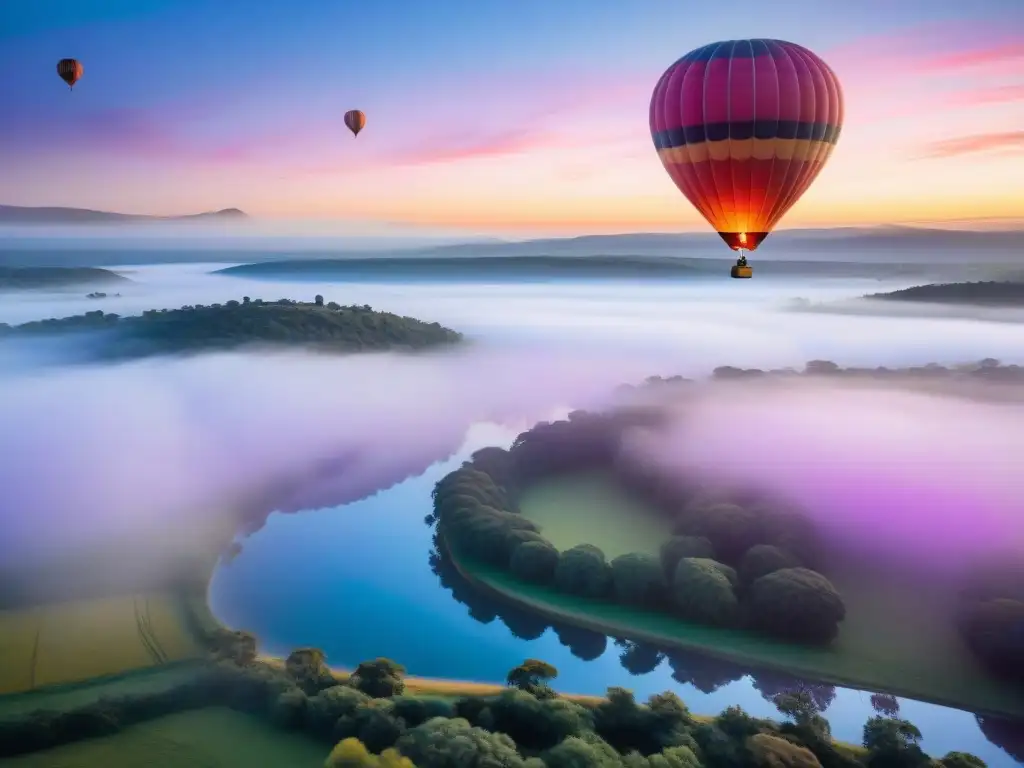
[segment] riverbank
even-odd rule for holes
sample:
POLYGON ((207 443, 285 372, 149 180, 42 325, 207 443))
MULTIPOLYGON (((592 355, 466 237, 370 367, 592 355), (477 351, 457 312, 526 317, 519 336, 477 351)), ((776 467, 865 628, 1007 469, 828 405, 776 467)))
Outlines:
POLYGON ((487 594, 549 619, 603 634, 652 644, 660 647, 700 653, 729 662, 835 685, 897 696, 997 717, 1024 718, 1024 694, 989 679, 981 678, 978 688, 964 690, 949 681, 949 676, 919 676, 894 684, 891 666, 880 660, 876 668, 865 669, 861 658, 854 665, 835 649, 809 648, 777 642, 745 632, 694 625, 665 614, 659 614, 601 601, 577 599, 548 588, 521 582, 502 570, 457 555, 442 541, 454 566, 467 581, 487 594))

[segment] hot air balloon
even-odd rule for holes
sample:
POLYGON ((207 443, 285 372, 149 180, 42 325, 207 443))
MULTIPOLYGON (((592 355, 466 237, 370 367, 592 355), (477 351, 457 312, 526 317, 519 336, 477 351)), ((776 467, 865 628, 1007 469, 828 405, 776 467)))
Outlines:
MULTIPOLYGON (((687 53, 664 72, 653 91, 650 107, 650 126, 655 146, 663 165, 678 188, 734 251, 754 251, 817 177, 838 140, 843 120, 843 97, 836 74, 816 55, 802 46, 770 38, 715 42, 687 53)), ((752 272, 744 257, 733 269, 733 277, 750 277, 752 272)))
POLYGON ((361 110, 350 110, 344 114, 344 124, 353 132, 354 136, 358 136, 358 133, 365 127, 366 121, 366 116, 361 110))
POLYGON ((84 71, 82 64, 77 59, 66 58, 60 60, 57 65, 57 72, 60 78, 72 88, 82 76, 84 71))

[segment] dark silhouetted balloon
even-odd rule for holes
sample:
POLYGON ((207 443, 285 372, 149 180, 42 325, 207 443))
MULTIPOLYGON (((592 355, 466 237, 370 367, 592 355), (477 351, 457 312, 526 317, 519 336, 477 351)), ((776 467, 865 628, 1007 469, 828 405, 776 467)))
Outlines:
POLYGON ((344 114, 344 124, 353 132, 354 136, 358 136, 359 132, 365 127, 366 121, 366 116, 361 110, 350 110, 344 114))
POLYGON ((768 39, 720 41, 689 52, 665 71, 655 87, 650 104, 650 128, 660 159, 678 188, 733 250, 755 250, 817 177, 838 141, 843 121, 843 97, 836 74, 814 53, 794 43, 768 39))
POLYGON ((60 78, 72 88, 83 75, 83 66, 78 60, 67 58, 59 61, 57 65, 57 72, 60 78))

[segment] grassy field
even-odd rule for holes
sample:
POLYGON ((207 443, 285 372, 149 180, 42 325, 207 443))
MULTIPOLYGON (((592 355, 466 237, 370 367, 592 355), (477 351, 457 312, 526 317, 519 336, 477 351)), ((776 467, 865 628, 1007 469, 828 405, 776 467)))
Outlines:
MULTIPOLYGON (((980 712, 1018 717, 1024 716, 1024 692, 998 682, 980 670, 961 643, 946 615, 943 597, 895 575, 834 568, 827 573, 847 603, 847 615, 835 644, 827 649, 805 648, 776 642, 748 633, 693 625, 673 617, 602 602, 582 600, 515 580, 507 572, 473 562, 459 561, 460 569, 470 578, 542 613, 599 631, 668 646, 686 647, 754 666, 769 667, 833 683, 896 694, 980 712)), ((543 534, 561 549, 585 542, 601 547, 609 557, 629 551, 657 552, 657 545, 668 535, 668 529, 643 507, 630 500, 609 481, 594 475, 581 475, 543 484, 524 495, 519 504, 523 514, 541 525, 543 534)))
POLYGON ((0 656, 4 661, 0 675, 0 694, 19 693, 50 685, 72 683, 166 663, 199 657, 203 652, 181 618, 181 605, 176 595, 155 593, 81 600, 0 612, 0 656))
POLYGON ((544 536, 562 551, 583 542, 600 548, 609 560, 620 555, 635 552, 658 554, 661 543, 672 534, 665 520, 626 495, 617 485, 594 474, 584 473, 537 484, 525 492, 520 502, 522 512, 541 527, 544 536), (577 511, 586 515, 587 525, 582 537, 577 511))
POLYGON ((303 735, 283 732, 269 727, 257 718, 223 708, 207 708, 173 715, 130 727, 117 735, 84 741, 4 761, 6 768, 137 768, 236 768, 321 768, 329 751, 322 745, 303 735))

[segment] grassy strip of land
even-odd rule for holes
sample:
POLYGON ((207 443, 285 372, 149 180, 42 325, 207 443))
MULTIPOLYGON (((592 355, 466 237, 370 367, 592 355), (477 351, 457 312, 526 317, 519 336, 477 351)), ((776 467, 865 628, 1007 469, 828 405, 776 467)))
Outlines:
POLYGON ((177 597, 173 593, 146 595, 128 595, 66 602, 0 612, 0 657, 3 661, 0 677, 0 694, 20 693, 42 687, 79 682, 176 661, 201 658, 203 654, 202 646, 181 620, 177 597))
POLYGON ((6 760, 4 765, 15 768, 92 768, 97 765, 106 768, 184 768, 188 766, 211 768, 245 766, 249 768, 304 768, 321 768, 326 755, 324 745, 300 733, 290 733, 268 727, 260 718, 223 707, 211 707, 178 713, 132 726, 115 735, 90 739, 6 760))
MULTIPOLYGON (((836 569, 828 572, 847 605, 847 616, 837 641, 828 648, 813 648, 783 643, 752 633, 692 624, 667 614, 565 595, 552 588, 523 583, 504 570, 452 553, 455 565, 466 578, 485 591, 550 618, 606 634, 699 652, 729 661, 844 686, 888 693, 995 716, 1024 717, 1024 693, 985 674, 961 647, 937 597, 921 593, 920 586, 901 582, 894 576, 836 569)), ((619 516, 600 513, 601 506, 579 505, 577 518, 571 505, 558 503, 558 515, 537 501, 565 499, 570 495, 560 490, 542 487, 520 499, 521 513, 541 524, 544 533, 560 550, 582 543, 592 543, 612 557, 654 538, 646 535, 640 520, 653 518, 653 513, 635 506, 620 510, 619 516), (553 519, 578 520, 587 515, 586 536, 567 522, 552 526, 553 519), (601 523, 594 525, 589 516, 594 509, 601 523)), ((569 477, 570 490, 580 491, 579 483, 598 483, 583 499, 597 494, 605 480, 569 477)))

